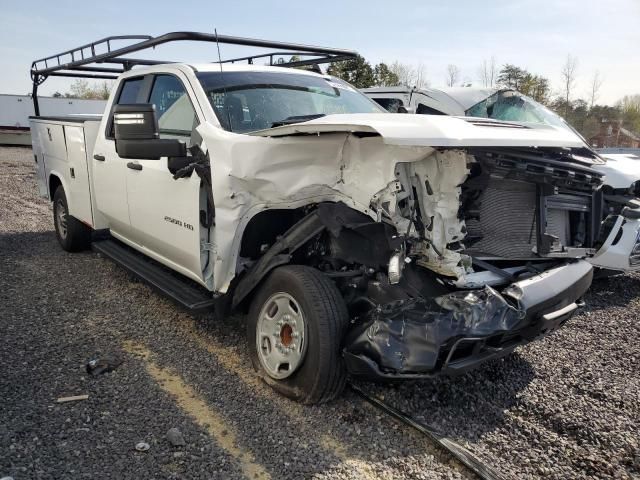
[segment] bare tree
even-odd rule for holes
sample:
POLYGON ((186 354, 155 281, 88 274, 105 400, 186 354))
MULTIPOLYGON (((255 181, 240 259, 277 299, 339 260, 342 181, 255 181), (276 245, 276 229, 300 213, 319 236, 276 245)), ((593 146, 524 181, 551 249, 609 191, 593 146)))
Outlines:
POLYGON ((427 77, 426 67, 420 62, 414 69, 415 74, 415 78, 414 85, 416 88, 420 88, 429 86, 429 81, 427 77))
POLYGON ((590 109, 594 109, 593 108, 599 97, 600 90, 602 86, 604 81, 600 74, 598 70, 596 70, 593 75, 591 84, 590 93, 590 109))
POLYGON ((570 107, 571 95, 574 90, 578 64, 578 59, 572 55, 568 54, 564 65, 561 71, 561 75, 563 82, 563 95, 565 102, 565 119, 568 115, 570 107))
POLYGON ((71 85, 69 91, 64 96, 68 98, 91 99, 99 99, 104 100, 108 99, 115 82, 106 80, 94 86, 90 85, 88 81, 84 79, 76 79, 71 85))
POLYGON ((446 70, 446 82, 447 86, 452 87, 458 82, 460 74, 459 68, 455 65, 449 63, 446 70))
POLYGON ((421 88, 429 85, 425 66, 420 63, 415 67, 409 64, 402 63, 398 61, 394 61, 389 67, 390 71, 397 76, 400 84, 405 86, 421 88))
POLYGON ((484 59, 482 64, 478 70, 478 77, 481 82, 485 88, 492 88, 495 84, 497 75, 495 58, 493 55, 488 62, 487 59, 484 59))

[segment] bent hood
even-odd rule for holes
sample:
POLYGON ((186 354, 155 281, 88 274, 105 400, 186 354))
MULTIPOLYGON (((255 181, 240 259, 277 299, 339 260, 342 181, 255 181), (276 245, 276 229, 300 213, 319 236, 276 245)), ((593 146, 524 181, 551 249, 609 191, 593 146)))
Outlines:
POLYGON ((574 134, 563 129, 546 125, 526 125, 489 119, 468 117, 451 117, 436 115, 420 115, 381 113, 379 114, 334 114, 305 122, 252 132, 250 135, 264 137, 282 137, 286 136, 343 132, 380 135, 385 144, 403 146, 458 147, 551 147, 584 148, 584 142, 574 134))

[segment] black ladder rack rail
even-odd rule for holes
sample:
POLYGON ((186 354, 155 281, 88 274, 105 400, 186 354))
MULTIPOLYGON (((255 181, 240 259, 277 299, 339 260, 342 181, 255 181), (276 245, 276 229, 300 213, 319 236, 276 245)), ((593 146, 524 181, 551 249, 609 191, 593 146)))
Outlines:
POLYGON ((34 104, 35 115, 39 115, 39 108, 37 96, 38 87, 49 77, 68 77, 102 79, 116 79, 120 74, 129 70, 136 65, 156 65, 176 62, 123 57, 128 54, 152 48, 159 45, 179 41, 194 41, 272 49, 276 51, 237 58, 223 60, 222 63, 246 62, 251 64, 258 59, 269 59, 269 65, 292 67, 323 64, 350 59, 358 56, 355 51, 283 42, 188 31, 186 32, 173 32, 154 37, 146 35, 133 35, 111 36, 56 54, 31 62, 31 78, 33 83, 32 96, 34 104), (284 56, 297 57, 301 59, 280 63, 274 63, 274 58, 284 56), (113 42, 136 41, 128 45, 115 47, 113 42), (108 67, 103 64, 119 65, 119 67, 108 67))

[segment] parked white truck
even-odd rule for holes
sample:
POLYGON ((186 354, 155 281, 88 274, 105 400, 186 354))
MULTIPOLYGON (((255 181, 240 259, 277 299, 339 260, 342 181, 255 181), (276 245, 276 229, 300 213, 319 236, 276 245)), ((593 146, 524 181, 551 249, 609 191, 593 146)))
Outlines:
MULTIPOLYGON (((570 133, 554 127, 525 128, 516 124, 446 117, 389 114, 343 80, 310 71, 252 64, 257 59, 278 57, 273 52, 244 58, 248 63, 187 64, 132 60, 121 55, 175 40, 195 40, 269 48, 312 58, 284 63, 287 68, 350 58, 354 52, 180 31, 98 54, 102 40, 70 51, 33 63, 34 86, 51 74, 117 76, 117 82, 102 118, 32 117, 33 143, 40 193, 53 201, 56 234, 63 249, 77 251, 92 246, 189 308, 223 307, 246 312, 247 337, 253 364, 262 377, 279 392, 304 403, 325 402, 342 392, 347 373, 381 379, 421 378, 462 372, 555 330, 573 315, 592 280, 592 268, 571 238, 554 238, 539 225, 564 203, 589 206, 602 178, 592 166, 601 161, 570 133), (527 203, 529 191, 538 192, 538 202, 520 210, 500 197, 518 191, 527 203), (521 247, 524 240, 535 245, 534 251, 521 247)), ((593 242, 600 222, 585 212, 580 231, 593 242)))

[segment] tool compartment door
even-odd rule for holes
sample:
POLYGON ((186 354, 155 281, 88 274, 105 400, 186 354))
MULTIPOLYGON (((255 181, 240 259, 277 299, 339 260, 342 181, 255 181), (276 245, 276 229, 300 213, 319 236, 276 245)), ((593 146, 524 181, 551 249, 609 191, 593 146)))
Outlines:
POLYGON ((86 224, 93 226, 91 202, 91 197, 85 140, 84 124, 80 124, 76 126, 68 125, 64 125, 65 141, 66 139, 68 181, 66 194, 68 199, 71 197, 69 204, 69 214, 86 224))

